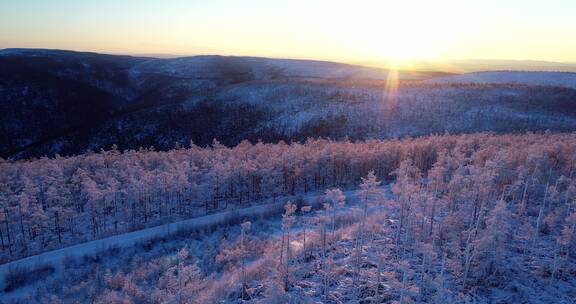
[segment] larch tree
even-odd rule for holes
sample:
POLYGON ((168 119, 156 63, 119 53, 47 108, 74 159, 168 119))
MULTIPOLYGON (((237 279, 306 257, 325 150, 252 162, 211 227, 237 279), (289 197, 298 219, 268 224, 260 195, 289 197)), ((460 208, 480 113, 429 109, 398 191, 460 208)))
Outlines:
POLYGON ((419 304, 424 296, 424 298, 428 297, 428 290, 430 289, 429 282, 429 274, 431 269, 433 265, 436 254, 433 247, 431 243, 422 244, 421 252, 422 258, 422 262, 420 268, 420 273, 418 293, 418 302, 419 304))
POLYGON ((310 213, 312 209, 312 207, 308 205, 307 206, 303 206, 301 207, 302 217, 303 240, 303 249, 302 249, 304 261, 305 260, 307 259, 307 249, 306 244, 307 239, 306 236, 308 225, 309 220, 306 218, 306 214, 310 213))
POLYGON ((505 268, 505 262, 503 259, 503 252, 511 236, 511 226, 510 222, 512 218, 512 214, 508 208, 507 203, 503 200, 499 200, 496 205, 488 214, 486 221, 486 228, 482 232, 482 236, 480 237, 477 250, 483 259, 483 265, 482 263, 484 273, 489 274, 497 273, 498 272, 505 268))
POLYGON ((182 269, 183 269, 184 261, 188 258, 189 254, 188 250, 184 247, 178 252, 177 257, 177 266, 178 284, 177 299, 177 303, 180 304, 182 303, 183 277, 183 273, 182 269))
MULTIPOLYGON (((289 267, 291 263, 291 256, 290 233, 290 229, 292 228, 296 221, 295 213, 297 209, 296 205, 289 201, 288 201, 284 207, 285 211, 282 217, 282 223, 283 239, 282 243, 285 244, 285 258, 283 270, 283 280, 284 290, 287 291, 290 289, 290 271, 289 267)), ((282 255, 281 253, 280 261, 280 265, 282 265, 282 255)))
POLYGON ((328 264, 329 264, 327 251, 328 241, 328 228, 330 224, 330 220, 332 213, 332 205, 328 202, 323 202, 323 210, 319 211, 317 216, 315 219, 316 223, 318 226, 320 234, 320 269, 322 281, 322 293, 326 301, 328 298, 329 292, 328 288, 330 279, 329 274, 330 270, 328 264))
POLYGON ((566 260, 570 254, 576 247, 576 210, 567 217, 558 240, 558 243, 565 249, 565 254, 566 260))
POLYGON ((332 227, 331 228, 333 234, 336 227, 336 220, 337 214, 339 209, 343 208, 345 205, 346 198, 343 192, 337 188, 329 189, 325 191, 325 197, 326 201, 330 204, 331 212, 331 223, 332 227))
POLYGON ((398 257, 404 251, 404 247, 401 243, 403 232, 408 232, 409 228, 410 228, 406 223, 410 215, 414 213, 413 203, 422 192, 422 175, 420 170, 418 167, 414 166, 411 159, 406 160, 401 162, 399 167, 391 174, 397 177, 392 189, 393 193, 396 195, 399 205, 399 223, 397 228, 395 241, 398 251, 398 257))
POLYGON ((241 268, 242 283, 241 288, 241 298, 244 300, 248 299, 246 289, 247 291, 248 287, 246 280, 246 260, 247 250, 245 246, 245 234, 250 230, 251 226, 251 222, 247 221, 241 224, 241 248, 243 256, 242 255, 241 268))
MULTIPOLYGON (((400 217, 395 230, 398 247, 405 254, 419 231, 437 246, 444 246, 461 238, 463 244, 467 238, 466 231, 474 228, 481 210, 493 208, 504 184, 513 184, 514 190, 506 197, 521 224, 540 222, 539 233, 549 233, 557 236, 565 227, 564 219, 572 211, 576 186, 574 179, 574 153, 576 140, 573 134, 534 134, 512 135, 476 134, 457 136, 447 135, 396 141, 372 141, 358 142, 311 139, 304 143, 254 144, 244 142, 236 147, 229 148, 216 144, 210 148, 195 147, 165 151, 142 149, 135 151, 112 151, 65 157, 43 158, 24 161, 3 160, 0 164, 0 248, 4 244, 3 256, 7 260, 15 260, 26 254, 36 254, 51 248, 60 248, 77 242, 139 229, 217 211, 225 207, 238 208, 236 203, 249 201, 259 203, 277 200, 279 196, 290 193, 301 194, 312 191, 323 191, 328 187, 352 187, 371 167, 381 176, 388 177, 391 170, 414 172, 398 175, 393 190, 397 198, 400 217), (29 200, 37 200, 30 208, 20 208, 18 202, 24 199, 22 192, 30 193, 29 200), (543 204, 544 188, 552 167, 552 177, 547 188, 549 193, 543 204), (427 203, 418 196, 426 187, 429 194, 427 203), (29 211, 37 207, 38 215, 44 212, 45 220, 29 211), (521 212, 515 205, 525 205, 526 213, 521 212), (416 169, 428 179, 417 178, 416 169), (540 207, 543 215, 537 220, 540 207)), ((559 250, 566 253, 566 246, 559 245, 559 250)))
POLYGON ((361 216, 356 239, 355 248, 356 253, 355 255, 354 280, 357 285, 359 283, 360 275, 360 266, 362 258, 362 252, 364 244, 364 239, 365 226, 368 213, 368 208, 373 205, 379 204, 383 197, 383 192, 380 187, 381 183, 377 178, 374 171, 370 171, 366 177, 361 179, 360 190, 358 196, 360 200, 361 216))

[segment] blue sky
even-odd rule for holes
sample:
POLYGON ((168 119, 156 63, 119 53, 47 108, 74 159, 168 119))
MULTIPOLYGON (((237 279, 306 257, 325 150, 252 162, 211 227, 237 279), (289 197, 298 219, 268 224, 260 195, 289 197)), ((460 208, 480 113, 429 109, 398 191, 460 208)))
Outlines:
POLYGON ((57 48, 116 53, 147 54, 151 53, 182 54, 224 54, 329 59, 352 61, 398 59, 462 59, 466 58, 499 59, 526 59, 576 62, 576 1, 566 0, 530 1, 508 0, 461 1, 453 0, 422 1, 416 0, 392 1, 381 0, 331 1, 312 0, 274 1, 251 0, 239 1, 183 1, 110 0, 90 1, 56 0, 35 1, 27 0, 10 1, 0 0, 0 48, 21 47, 57 48))

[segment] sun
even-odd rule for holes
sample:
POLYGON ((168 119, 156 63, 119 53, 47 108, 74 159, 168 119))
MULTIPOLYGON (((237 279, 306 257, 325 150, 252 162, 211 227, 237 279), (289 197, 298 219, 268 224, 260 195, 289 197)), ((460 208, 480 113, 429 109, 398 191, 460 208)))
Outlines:
POLYGON ((415 35, 411 35, 409 31, 404 31, 386 35, 382 39, 367 41, 364 43, 366 56, 375 60, 386 61, 395 66, 400 67, 409 64, 414 61, 421 60, 426 60, 436 58, 437 56, 432 44, 428 44, 422 40, 418 40, 415 35))
POLYGON ((402 66, 408 64, 413 61, 434 59, 438 57, 438 42, 433 35, 429 35, 424 29, 425 25, 418 22, 400 22, 394 18, 388 18, 377 23, 371 27, 362 29, 362 34, 356 36, 356 42, 363 56, 377 60, 387 61, 398 66, 402 66))
POLYGON ((400 67, 408 65, 412 62, 420 60, 434 60, 441 59, 453 42, 461 34, 459 28, 453 24, 454 18, 449 11, 439 11, 433 3, 408 1, 371 1, 363 2, 365 8, 362 14, 354 15, 350 14, 346 15, 346 22, 342 23, 337 30, 337 38, 348 50, 353 56, 369 61, 378 61, 392 63, 400 67))
POLYGON ((435 47, 435 43, 423 38, 417 33, 410 29, 400 29, 396 28, 393 32, 377 32, 375 31, 370 34, 358 35, 352 39, 355 47, 354 53, 356 57, 369 62, 378 63, 390 67, 401 69, 409 68, 418 62, 423 61, 434 61, 441 58, 435 47))

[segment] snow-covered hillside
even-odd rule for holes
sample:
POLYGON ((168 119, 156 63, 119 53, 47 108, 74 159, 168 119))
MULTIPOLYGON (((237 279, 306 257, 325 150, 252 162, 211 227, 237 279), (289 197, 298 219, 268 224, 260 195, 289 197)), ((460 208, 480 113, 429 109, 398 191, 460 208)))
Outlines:
POLYGON ((387 70, 338 63, 318 61, 225 56, 201 56, 167 59, 146 58, 45 50, 0 50, 0 157, 7 158, 26 158, 43 156, 79 154, 118 146, 121 150, 148 147, 165 150, 193 142, 205 147, 215 139, 229 146, 236 145, 243 140, 273 142, 284 141, 303 141, 310 137, 326 137, 336 139, 394 138, 442 133, 505 132, 554 130, 559 131, 576 130, 576 90, 572 89, 573 73, 477 73, 425 81, 445 74, 400 71, 398 87, 392 91, 386 84, 387 70), (476 78, 478 84, 470 86, 467 78, 476 78))
POLYGON ((160 59, 147 61, 133 67, 131 73, 136 74, 151 73, 182 77, 221 77, 225 73, 229 73, 229 77, 235 74, 242 74, 255 80, 262 80, 283 77, 308 78, 342 78, 359 77, 378 79, 386 79, 387 74, 385 70, 361 67, 330 62, 298 60, 258 58, 252 57, 201 56, 170 59, 160 59))
POLYGON ((537 72, 515 71, 493 71, 489 72, 477 72, 451 76, 437 78, 426 81, 429 83, 444 84, 512 84, 561 87, 576 89, 576 73, 564 72, 537 72))

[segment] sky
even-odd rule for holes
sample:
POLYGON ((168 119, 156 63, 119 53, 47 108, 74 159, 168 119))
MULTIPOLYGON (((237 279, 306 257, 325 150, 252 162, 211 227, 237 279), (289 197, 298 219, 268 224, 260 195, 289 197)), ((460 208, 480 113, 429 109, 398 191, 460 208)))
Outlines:
POLYGON ((576 62, 576 0, 370 0, 331 1, 317 0, 187 0, 36 0, 0 0, 0 48, 50 48, 128 54, 157 54, 190 55, 206 54, 241 55, 332 60, 346 62, 477 59, 543 60, 565 62, 576 62))

